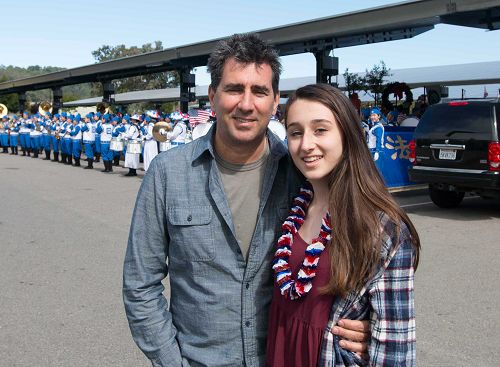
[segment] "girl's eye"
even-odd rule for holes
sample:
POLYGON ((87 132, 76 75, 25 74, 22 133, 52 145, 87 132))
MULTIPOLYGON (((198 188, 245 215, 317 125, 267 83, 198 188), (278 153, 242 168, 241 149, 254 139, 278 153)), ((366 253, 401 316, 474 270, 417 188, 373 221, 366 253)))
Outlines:
POLYGON ((291 136, 298 136, 302 135, 302 132, 300 131, 292 131, 288 134, 291 136))

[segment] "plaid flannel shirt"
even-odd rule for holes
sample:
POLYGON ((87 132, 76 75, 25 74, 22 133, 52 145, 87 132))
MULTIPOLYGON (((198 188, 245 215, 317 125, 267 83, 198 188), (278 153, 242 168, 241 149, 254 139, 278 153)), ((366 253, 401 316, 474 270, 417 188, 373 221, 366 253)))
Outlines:
POLYGON ((359 291, 353 291, 343 298, 337 297, 333 304, 328 324, 324 333, 318 366, 326 366, 330 367, 343 366, 415 366, 416 362, 415 316, 414 309, 414 270, 413 263, 415 254, 411 243, 409 229, 402 223, 399 234, 399 238, 396 244, 397 235, 395 226, 386 215, 381 215, 381 224, 384 230, 381 259, 381 265, 376 275, 359 291), (356 354, 343 349, 339 345, 339 338, 331 333, 331 329, 342 318, 361 320, 370 319, 371 339, 368 347, 369 361, 363 361, 356 354))

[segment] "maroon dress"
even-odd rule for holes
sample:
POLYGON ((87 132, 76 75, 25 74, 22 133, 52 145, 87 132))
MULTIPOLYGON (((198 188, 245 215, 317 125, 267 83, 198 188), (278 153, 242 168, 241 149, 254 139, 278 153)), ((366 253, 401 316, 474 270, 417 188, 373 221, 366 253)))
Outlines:
MULTIPOLYGON (((268 329, 266 367, 315 367, 318 361, 323 334, 328 322, 334 296, 319 294, 319 289, 327 283, 330 276, 330 263, 327 249, 325 249, 320 257, 316 276, 312 282, 312 288, 309 293, 297 300, 289 300, 282 296, 278 287, 275 283, 269 318, 269 325, 268 329)), ((308 245, 297 232, 293 239, 292 253, 289 261, 294 279, 304 259, 306 249, 308 245)))

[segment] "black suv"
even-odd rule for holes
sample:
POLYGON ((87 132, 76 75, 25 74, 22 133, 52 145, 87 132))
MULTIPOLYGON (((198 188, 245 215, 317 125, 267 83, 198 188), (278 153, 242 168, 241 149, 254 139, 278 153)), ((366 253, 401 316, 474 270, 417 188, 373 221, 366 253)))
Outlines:
POLYGON ((500 99, 490 100, 482 99, 480 100, 461 100, 437 104, 429 107, 422 117, 415 131, 414 140, 410 144, 411 151, 410 156, 414 164, 409 170, 410 180, 417 183, 429 183, 429 191, 431 199, 437 206, 445 208, 455 207, 460 204, 466 192, 473 192, 485 198, 500 197, 500 145, 499 141, 500 131, 500 99))

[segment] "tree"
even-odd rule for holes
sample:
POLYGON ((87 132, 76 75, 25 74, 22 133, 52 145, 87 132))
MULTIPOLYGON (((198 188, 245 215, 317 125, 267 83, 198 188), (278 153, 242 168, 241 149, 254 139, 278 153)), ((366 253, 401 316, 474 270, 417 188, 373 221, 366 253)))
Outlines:
POLYGON ((366 70, 365 76, 363 78, 363 90, 366 92, 372 92, 371 96, 375 99, 375 105, 377 105, 380 98, 379 97, 382 93, 385 87, 385 83, 384 79, 393 74, 390 74, 390 69, 387 68, 384 61, 380 61, 380 65, 374 65, 371 70, 366 70))
POLYGON ((350 73, 348 68, 347 67, 345 71, 343 74, 345 84, 345 88, 348 93, 348 96, 350 97, 356 92, 364 89, 364 83, 362 78, 356 73, 350 73))
MULTIPOLYGON (((160 89, 164 88, 175 87, 179 85, 179 77, 178 73, 174 71, 150 74, 146 74, 122 79, 118 79, 113 81, 116 93, 120 93, 139 90, 160 89)), ((123 44, 115 46, 104 45, 91 53, 95 59, 97 63, 121 58, 133 56, 145 53, 163 50, 162 41, 155 41, 154 45, 150 43, 145 44, 140 47, 132 46, 128 48, 123 44)), ((99 83, 93 83, 93 96, 102 95, 102 85, 99 83)))
MULTIPOLYGON (((0 83, 5 81, 16 80, 64 70, 64 68, 52 66, 44 66, 34 65, 23 68, 10 65, 8 66, 0 65, 0 83)), ((82 83, 84 84, 72 85, 63 87, 63 101, 82 99, 91 97, 90 83, 82 83)), ((30 91, 26 93, 27 106, 31 103, 38 103, 44 101, 52 102, 52 92, 49 88, 44 90, 30 91)), ((19 110, 18 94, 0 95, 0 103, 4 103, 8 107, 10 111, 14 112, 19 110)))

